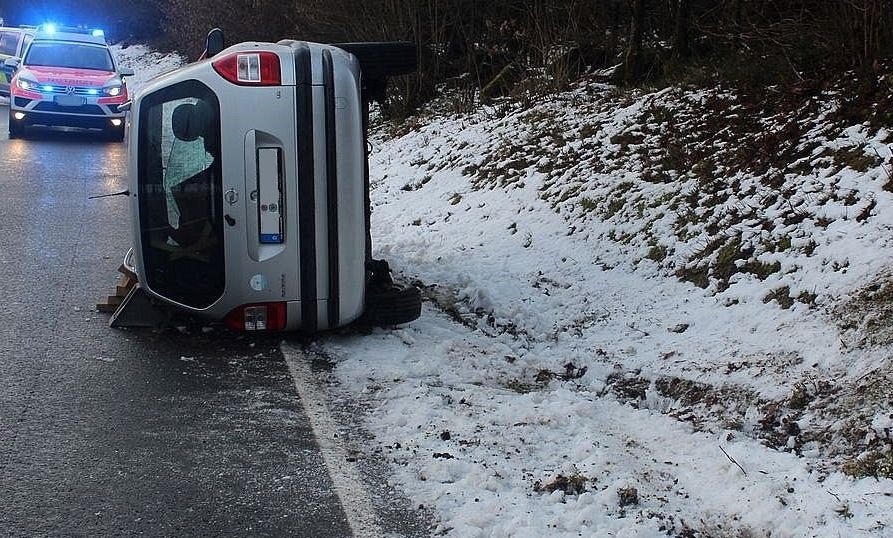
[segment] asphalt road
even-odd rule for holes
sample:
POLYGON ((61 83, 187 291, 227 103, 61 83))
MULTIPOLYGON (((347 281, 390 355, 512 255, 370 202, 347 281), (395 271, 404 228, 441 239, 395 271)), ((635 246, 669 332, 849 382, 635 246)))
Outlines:
POLYGON ((223 331, 163 332, 110 330, 107 316, 94 311, 95 302, 113 291, 130 233, 125 196, 91 200, 87 197, 125 189, 125 145, 101 140, 82 133, 45 133, 39 139, 7 140, 7 108, 0 105, 0 536, 129 536, 252 536, 339 537, 352 535, 308 422, 276 339, 241 337, 223 331))

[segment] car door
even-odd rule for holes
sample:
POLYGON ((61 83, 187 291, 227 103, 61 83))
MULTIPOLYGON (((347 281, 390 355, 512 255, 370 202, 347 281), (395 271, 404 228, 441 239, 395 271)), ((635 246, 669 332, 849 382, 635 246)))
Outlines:
POLYGON ((22 58, 33 39, 32 35, 28 33, 23 33, 19 44, 18 51, 16 55, 17 57, 22 58))
POLYGON ((8 59, 19 56, 21 37, 22 33, 19 30, 10 29, 6 30, 0 30, 0 94, 8 95, 9 91, 9 83, 15 70, 2 64, 8 59))

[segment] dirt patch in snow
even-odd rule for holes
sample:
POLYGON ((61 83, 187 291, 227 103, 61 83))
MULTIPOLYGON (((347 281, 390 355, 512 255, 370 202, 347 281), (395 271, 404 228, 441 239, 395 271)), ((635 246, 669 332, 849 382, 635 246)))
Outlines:
POLYGON ((890 345, 893 341, 893 271, 876 276, 874 280, 844 299, 840 304, 833 309, 833 314, 843 334, 843 340, 847 347, 882 346, 890 345))

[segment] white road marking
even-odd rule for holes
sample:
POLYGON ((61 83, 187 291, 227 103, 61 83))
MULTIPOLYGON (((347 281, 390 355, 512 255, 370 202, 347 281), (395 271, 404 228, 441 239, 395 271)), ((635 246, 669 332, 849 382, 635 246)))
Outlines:
POLYGON ((283 343, 282 351, 309 420, 334 486, 335 493, 340 499, 350 527, 355 538, 380 538, 384 536, 370 496, 362 482, 358 468, 348 461, 349 456, 347 450, 334 438, 339 430, 339 425, 330 412, 324 394, 317 386, 310 367, 309 358, 300 348, 283 343))

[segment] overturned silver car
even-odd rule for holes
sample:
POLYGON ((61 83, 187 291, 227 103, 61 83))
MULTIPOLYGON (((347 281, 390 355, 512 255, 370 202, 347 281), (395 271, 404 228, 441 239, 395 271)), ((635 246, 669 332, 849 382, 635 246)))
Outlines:
POLYGON ((208 58, 160 77, 146 86, 132 102, 129 150, 129 196, 132 210, 133 246, 126 263, 138 281, 112 319, 112 325, 127 325, 136 317, 132 311, 150 303, 166 305, 246 331, 329 330, 359 320, 391 326, 418 318, 421 302, 418 288, 394 286, 386 263, 371 257, 367 130, 370 101, 382 96, 389 77, 415 70, 415 50, 406 43, 369 43, 328 45, 289 40, 272 43, 248 42, 215 52, 213 31, 209 38, 208 58))

